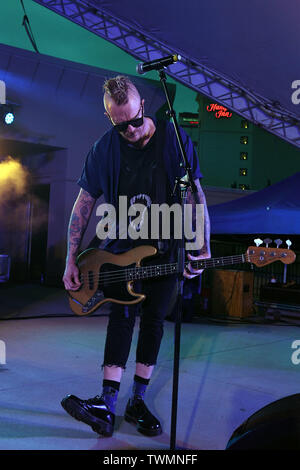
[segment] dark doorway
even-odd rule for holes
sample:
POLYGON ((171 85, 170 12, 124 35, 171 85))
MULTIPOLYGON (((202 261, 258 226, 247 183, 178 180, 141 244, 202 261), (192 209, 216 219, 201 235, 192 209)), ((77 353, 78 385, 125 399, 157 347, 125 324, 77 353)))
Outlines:
POLYGON ((39 281, 44 282, 46 272, 47 254, 48 222, 50 184, 40 184, 32 186, 31 190, 30 205, 30 227, 28 227, 28 250, 27 254, 28 266, 28 276, 30 280, 39 281))

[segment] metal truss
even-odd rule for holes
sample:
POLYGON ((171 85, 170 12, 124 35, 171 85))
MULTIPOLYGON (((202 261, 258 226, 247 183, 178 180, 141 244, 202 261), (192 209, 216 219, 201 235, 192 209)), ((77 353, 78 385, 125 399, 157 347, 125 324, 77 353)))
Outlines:
POLYGON ((215 71, 204 66, 195 58, 187 58, 185 53, 179 50, 175 51, 168 46, 137 27, 127 24, 122 20, 107 13, 96 0, 33 0, 38 4, 42 5, 72 21, 101 37, 114 44, 140 61, 149 61, 157 58, 176 53, 181 54, 181 61, 172 65, 171 70, 166 70, 167 74, 176 80, 199 93, 212 99, 248 120, 294 145, 300 148, 300 124, 299 117, 283 108, 278 102, 273 102, 247 89, 237 82, 226 77, 215 71))

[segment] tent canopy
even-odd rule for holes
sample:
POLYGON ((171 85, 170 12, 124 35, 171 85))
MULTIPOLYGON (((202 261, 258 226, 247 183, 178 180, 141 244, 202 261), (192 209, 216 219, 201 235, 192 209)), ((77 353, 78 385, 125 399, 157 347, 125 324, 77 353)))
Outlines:
POLYGON ((236 200, 221 204, 210 206, 209 211, 211 222, 211 228, 212 234, 256 234, 260 233, 269 234, 300 234, 300 171, 290 177, 250 195, 236 200))
POLYGON ((300 62, 299 51, 300 37, 298 0, 272 0, 244 2, 236 0, 215 0, 211 2, 192 0, 185 2, 177 0, 153 0, 146 2, 134 0, 34 0, 38 3, 68 18, 113 43, 143 62, 176 52, 182 55, 181 61, 169 67, 168 73, 177 80, 199 92, 216 100, 246 118, 295 145, 300 147, 300 62))

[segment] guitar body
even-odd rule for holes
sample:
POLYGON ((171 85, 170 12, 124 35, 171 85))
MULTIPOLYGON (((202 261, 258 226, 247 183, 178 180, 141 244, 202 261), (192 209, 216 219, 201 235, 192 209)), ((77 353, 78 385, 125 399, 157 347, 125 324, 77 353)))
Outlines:
POLYGON ((137 267, 141 266, 141 262, 145 258, 155 255, 157 251, 153 246, 140 246, 121 254, 114 254, 98 249, 89 249, 80 254, 77 260, 77 263, 83 283, 78 291, 69 290, 69 303, 73 312, 78 315, 88 315, 107 302, 113 302, 126 305, 136 304, 142 301, 145 297, 145 295, 133 292, 133 281, 128 281, 124 280, 124 269, 137 267), (119 280, 118 279, 118 271, 120 271, 119 280))

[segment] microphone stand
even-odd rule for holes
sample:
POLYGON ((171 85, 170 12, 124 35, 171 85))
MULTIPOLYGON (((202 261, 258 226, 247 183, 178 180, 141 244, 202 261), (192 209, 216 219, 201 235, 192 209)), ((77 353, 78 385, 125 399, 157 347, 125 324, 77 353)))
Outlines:
POLYGON ((183 274, 185 265, 184 226, 184 208, 187 198, 187 191, 190 189, 194 194, 196 191, 196 186, 193 179, 191 169, 187 158, 174 109, 173 109, 166 83, 166 75, 162 67, 159 71, 160 80, 167 99, 168 108, 167 112, 172 119, 182 158, 181 166, 185 171, 185 177, 179 176, 175 178, 174 190, 172 196, 176 193, 180 194, 182 221, 182 235, 179 241, 178 253, 177 300, 174 333, 174 349, 173 372, 172 408, 171 421, 170 446, 170 450, 176 450, 176 444, 177 409, 178 397, 179 370, 180 350, 181 326, 182 318, 184 277, 183 274))

